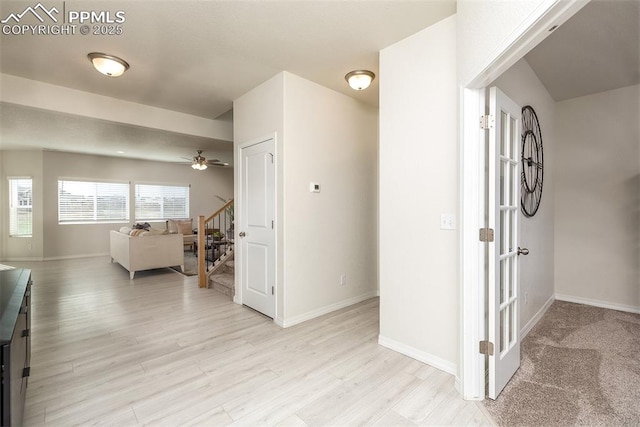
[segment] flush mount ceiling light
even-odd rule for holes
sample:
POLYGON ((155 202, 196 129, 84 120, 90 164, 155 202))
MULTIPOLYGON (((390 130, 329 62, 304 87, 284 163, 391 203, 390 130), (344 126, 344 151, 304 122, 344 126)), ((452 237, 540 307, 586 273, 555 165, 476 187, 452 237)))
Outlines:
POLYGON ((374 73, 368 70, 356 70, 352 71, 345 75, 345 79, 349 85, 352 89, 360 91, 368 88, 375 77, 374 73))
POLYGON ((103 74, 112 77, 116 77, 120 76, 129 68, 129 64, 121 58, 115 56, 97 52, 92 52, 87 55, 96 69, 103 74))

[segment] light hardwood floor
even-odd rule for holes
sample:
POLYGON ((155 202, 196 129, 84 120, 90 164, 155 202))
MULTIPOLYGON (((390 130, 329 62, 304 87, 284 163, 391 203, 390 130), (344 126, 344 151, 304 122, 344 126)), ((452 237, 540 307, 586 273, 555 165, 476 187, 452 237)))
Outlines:
POLYGON ((96 425, 295 425, 493 425, 478 403, 462 401, 455 389, 453 376, 378 345, 378 298, 370 300, 284 330, 258 313, 235 304, 217 291, 198 288, 194 277, 187 278, 167 268, 138 273, 132 282, 125 270, 105 257, 70 260, 11 264, 32 268, 32 365, 25 411, 25 425, 96 425))

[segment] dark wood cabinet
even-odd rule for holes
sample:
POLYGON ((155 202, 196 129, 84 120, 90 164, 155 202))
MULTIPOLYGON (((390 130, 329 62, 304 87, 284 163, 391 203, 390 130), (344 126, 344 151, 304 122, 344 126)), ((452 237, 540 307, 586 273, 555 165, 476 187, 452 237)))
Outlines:
POLYGON ((30 331, 31 327, 30 314, 31 290, 31 271, 27 269, 0 270, 0 344, 1 366, 1 383, 0 390, 1 410, 0 419, 2 426, 18 426, 22 424, 27 385, 30 372, 30 331))

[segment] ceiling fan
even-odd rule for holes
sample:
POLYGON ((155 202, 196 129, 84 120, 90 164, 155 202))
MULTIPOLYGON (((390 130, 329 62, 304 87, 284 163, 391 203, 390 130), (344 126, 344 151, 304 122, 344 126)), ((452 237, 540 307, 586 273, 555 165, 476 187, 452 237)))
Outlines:
POLYGON ((222 167, 229 166, 229 163, 223 162, 217 159, 209 160, 202 156, 203 150, 197 150, 197 155, 192 158, 183 157, 183 159, 191 161, 191 167, 196 170, 205 170, 209 166, 215 166, 222 167))

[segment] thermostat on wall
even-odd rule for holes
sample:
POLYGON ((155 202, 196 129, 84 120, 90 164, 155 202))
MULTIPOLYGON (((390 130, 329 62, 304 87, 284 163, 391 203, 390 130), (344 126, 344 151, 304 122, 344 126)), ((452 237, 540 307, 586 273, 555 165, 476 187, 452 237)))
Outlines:
POLYGON ((310 192, 319 193, 320 191, 320 185, 319 183, 315 183, 311 182, 309 186, 309 190, 310 192))

